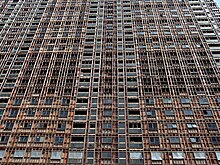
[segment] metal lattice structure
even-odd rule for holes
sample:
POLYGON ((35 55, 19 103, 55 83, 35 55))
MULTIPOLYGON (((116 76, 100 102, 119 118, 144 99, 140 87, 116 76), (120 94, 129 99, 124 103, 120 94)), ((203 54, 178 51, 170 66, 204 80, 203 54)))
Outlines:
POLYGON ((220 11, 213 0, 1 0, 0 5, 0 152, 1 164, 93 164, 98 165, 105 164, 185 164, 189 165, 198 164, 211 164, 216 165, 220 163, 220 113, 219 109, 220 101, 220 78, 219 74, 220 60, 220 11))

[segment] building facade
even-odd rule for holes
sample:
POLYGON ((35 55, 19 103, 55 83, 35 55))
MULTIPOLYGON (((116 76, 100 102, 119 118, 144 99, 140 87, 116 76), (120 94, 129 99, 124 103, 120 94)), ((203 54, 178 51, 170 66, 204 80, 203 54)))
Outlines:
POLYGON ((188 165, 199 164, 211 164, 216 165, 220 163, 220 78, 219 74, 220 60, 220 11, 213 0, 0 0, 0 154, 1 164, 92 164, 96 165, 117 164, 125 165, 152 164, 184 164, 188 165))

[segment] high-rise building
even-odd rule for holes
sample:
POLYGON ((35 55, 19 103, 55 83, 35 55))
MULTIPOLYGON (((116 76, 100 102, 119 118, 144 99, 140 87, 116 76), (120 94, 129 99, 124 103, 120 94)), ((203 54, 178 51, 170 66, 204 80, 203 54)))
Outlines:
POLYGON ((220 37, 220 11, 213 0, 0 0, 0 152, 1 165, 24 164, 92 164, 97 165, 118 164, 122 165, 157 164, 215 165, 220 164, 220 37))

